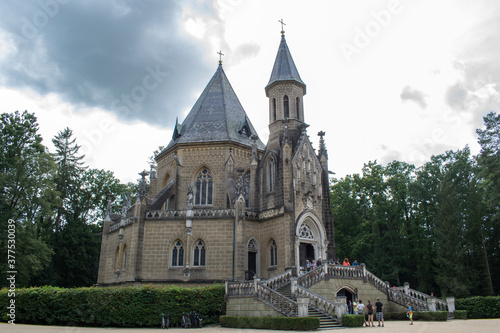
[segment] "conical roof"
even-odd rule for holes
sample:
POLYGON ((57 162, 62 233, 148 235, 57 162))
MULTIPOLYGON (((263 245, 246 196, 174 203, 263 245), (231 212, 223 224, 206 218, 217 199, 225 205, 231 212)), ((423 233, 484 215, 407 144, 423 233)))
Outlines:
MULTIPOLYGON (((213 142, 230 141, 252 146, 252 142, 251 137, 257 134, 226 76, 221 64, 219 64, 218 68, 213 76, 181 125, 176 123, 172 139, 166 149, 168 149, 176 144, 184 143, 213 142)), ((256 142, 258 149, 264 149, 265 145, 258 138, 256 142)))
POLYGON ((269 82, 266 87, 266 91, 274 83, 280 81, 295 81, 303 85, 305 94, 305 89, 306 85, 301 79, 290 52, 288 48, 284 34, 282 34, 281 40, 276 58, 269 82))

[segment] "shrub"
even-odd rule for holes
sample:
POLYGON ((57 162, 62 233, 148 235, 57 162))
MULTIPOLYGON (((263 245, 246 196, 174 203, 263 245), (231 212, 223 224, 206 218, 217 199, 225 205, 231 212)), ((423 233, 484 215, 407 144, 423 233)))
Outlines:
POLYGON ((255 317, 233 316, 220 316, 220 323, 222 327, 241 328, 263 329, 282 330, 313 330, 319 327, 320 323, 319 318, 307 317, 255 317))
MULTIPOLYGON (((44 287, 21 289, 17 289, 15 297, 16 305, 16 323, 85 326, 145 327, 159 326, 161 322, 161 312, 169 315, 171 323, 176 324, 180 322, 183 313, 196 311, 205 323, 217 323, 220 315, 225 313, 224 293, 226 289, 221 285, 215 285, 210 287, 190 288, 148 286, 134 287, 90 288, 80 288, 68 289, 52 287, 44 287)), ((0 306, 6 307, 9 301, 8 290, 0 290, 0 306)), ((1 321, 9 320, 6 316, 2 315, 1 321)))
POLYGON ((364 315, 352 314, 343 314, 342 317, 342 326, 349 327, 362 327, 364 323, 363 316, 364 315))
MULTIPOLYGON (((422 312, 415 311, 413 315, 413 320, 434 321, 446 321, 448 315, 446 311, 429 312, 426 311, 422 312)), ((405 312, 384 312, 384 320, 409 320, 405 312)), ((374 316, 374 322, 375 320, 375 314, 374 316)))
POLYGON ((500 318, 500 296, 483 297, 478 296, 474 297, 460 299, 456 299, 455 304, 456 310, 463 310, 467 311, 467 318, 472 319, 500 318))
POLYGON ((465 310, 456 310, 454 313, 454 318, 457 319, 467 319, 467 311, 465 310))

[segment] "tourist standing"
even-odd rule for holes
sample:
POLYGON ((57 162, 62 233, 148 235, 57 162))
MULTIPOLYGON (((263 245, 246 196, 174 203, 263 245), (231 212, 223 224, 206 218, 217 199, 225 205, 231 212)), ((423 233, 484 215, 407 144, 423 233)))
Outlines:
POLYGON ((321 257, 319 257, 316 264, 318 268, 319 267, 322 266, 322 261, 321 257))
POLYGON ((358 300, 359 299, 355 299, 353 303, 353 312, 354 314, 358 314, 357 310, 358 300))
POLYGON ((368 325, 369 327, 371 322, 371 326, 374 327, 373 320, 373 306, 370 301, 369 299, 366 307, 368 312, 368 325))
POLYGON ((384 307, 382 302, 381 304, 379 297, 377 297, 377 302, 375 303, 376 311, 376 318, 378 322, 378 327, 380 327, 381 326, 380 323, 382 322, 382 327, 384 327, 383 309, 384 307))
POLYGON ((358 304, 357 305, 357 313, 363 315, 364 325, 367 326, 367 324, 365 318, 365 313, 364 309, 365 307, 363 303, 362 304, 362 300, 359 300, 358 304))
POLYGON ((409 302, 408 305, 408 309, 407 316, 409 317, 410 321, 410 325, 413 325, 413 318, 412 320, 413 314, 412 308, 409 302))
POLYGON ((350 264, 348 258, 345 258, 343 264, 343 266, 350 266, 350 264))
POLYGON ((306 270, 307 272, 311 271, 312 265, 310 261, 308 260, 306 260, 306 270))

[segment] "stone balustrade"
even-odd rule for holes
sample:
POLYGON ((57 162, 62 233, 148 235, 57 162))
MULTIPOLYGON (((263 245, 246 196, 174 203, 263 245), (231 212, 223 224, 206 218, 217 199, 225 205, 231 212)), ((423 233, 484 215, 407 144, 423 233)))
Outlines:
MULTIPOLYGON (((235 215, 235 209, 223 209, 219 210, 213 209, 193 209, 192 211, 193 215, 189 217, 194 219, 198 218, 202 219, 219 218, 233 218, 235 215)), ((159 220, 164 219, 187 219, 187 210, 175 211, 177 210, 153 210, 146 212, 146 219, 155 219, 159 220)))
POLYGON ((263 285, 264 284, 256 283, 256 292, 255 296, 260 300, 272 307, 283 314, 288 317, 298 317, 298 304, 294 301, 279 293, 274 290, 263 285))
POLYGON ((289 284, 291 280, 292 275, 292 271, 288 271, 284 273, 283 273, 265 281, 262 281, 263 284, 268 287, 274 290, 277 290, 289 284))
POLYGON ((337 315, 336 307, 335 303, 323 297, 300 286, 297 286, 295 293, 298 297, 305 297, 309 298, 309 305, 329 316, 335 318, 337 315))

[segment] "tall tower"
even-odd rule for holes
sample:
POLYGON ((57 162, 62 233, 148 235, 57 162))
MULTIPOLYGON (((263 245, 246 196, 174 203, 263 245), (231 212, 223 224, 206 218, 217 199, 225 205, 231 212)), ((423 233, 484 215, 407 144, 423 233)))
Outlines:
POLYGON ((304 125, 303 97, 306 93, 306 85, 302 80, 295 65, 287 45, 283 29, 281 30, 281 41, 269 82, 265 88, 266 95, 269 99, 269 132, 270 132, 268 145, 269 149, 275 149, 279 147, 281 137, 286 131, 288 134, 288 140, 294 145, 297 141, 304 125), (287 131, 284 130, 286 125, 287 131))

